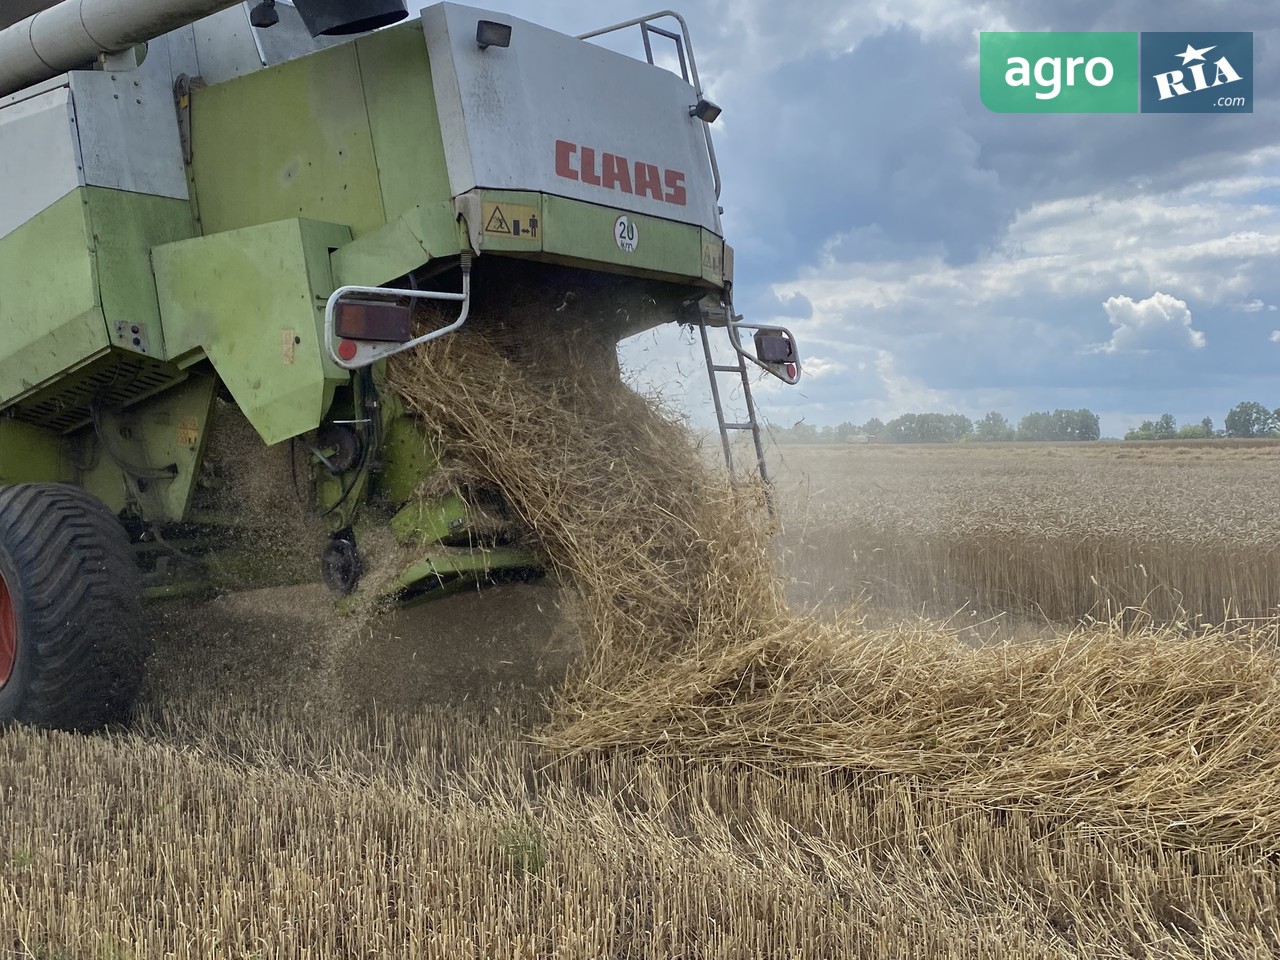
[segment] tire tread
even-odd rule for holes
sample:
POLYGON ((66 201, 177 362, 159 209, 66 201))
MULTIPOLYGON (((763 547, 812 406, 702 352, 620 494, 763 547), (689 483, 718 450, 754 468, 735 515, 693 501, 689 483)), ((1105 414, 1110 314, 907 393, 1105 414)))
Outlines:
POLYGON ((76 730, 96 729, 127 720, 141 682, 147 651, 142 622, 140 579, 130 543, 119 521, 100 501, 77 487, 59 484, 20 484, 0 489, 0 544, 18 573, 20 584, 10 586, 28 635, 26 685, 12 720, 37 726, 76 730))

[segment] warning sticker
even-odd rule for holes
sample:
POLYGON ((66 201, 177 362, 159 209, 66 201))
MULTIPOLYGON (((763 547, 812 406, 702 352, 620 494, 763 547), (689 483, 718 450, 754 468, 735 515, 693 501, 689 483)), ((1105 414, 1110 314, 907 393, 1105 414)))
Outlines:
POLYGON ((722 239, 704 231, 702 246, 702 262, 704 278, 717 282, 723 280, 724 268, 724 243, 722 239))
POLYGON ((199 431, 199 419, 194 416, 188 415, 181 417, 176 432, 176 438, 178 446, 194 447, 197 442, 199 431))
POLYGON ((483 234, 491 236, 535 242, 540 240, 542 225, 537 207, 527 205, 488 201, 482 203, 483 234))

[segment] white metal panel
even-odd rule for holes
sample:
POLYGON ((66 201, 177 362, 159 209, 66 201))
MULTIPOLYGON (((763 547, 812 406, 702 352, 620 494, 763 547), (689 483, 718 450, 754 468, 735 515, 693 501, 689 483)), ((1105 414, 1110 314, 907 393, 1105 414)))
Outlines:
POLYGON ((446 3, 425 9, 423 18, 453 195, 457 196, 477 187, 539 191, 699 225, 720 233, 718 207, 702 122, 688 115, 695 98, 692 86, 668 71, 507 15, 446 3), (510 47, 481 50, 474 39, 480 18, 509 23, 514 27, 510 47), (602 168, 607 159, 613 178, 602 168), (657 171, 658 188, 651 181, 657 171))
POLYGON ((170 79, 171 83, 184 74, 193 78, 199 75, 199 67, 193 25, 187 25, 168 34, 163 38, 168 55, 170 79))
POLYGON ((0 98, 0 108, 25 100, 36 97, 48 91, 61 87, 68 87, 69 79, 65 74, 34 85, 12 94, 0 98))
POLYGON ((423 10, 422 25, 425 32, 434 90, 442 132, 446 164, 453 196, 458 197, 476 187, 478 181, 472 162, 472 151, 468 136, 463 94, 460 87, 459 72, 455 67, 444 5, 439 5, 423 10))
POLYGON ((0 238, 7 235, 82 184, 79 151, 70 91, 64 86, 0 109, 0 238))
POLYGON ((171 86, 171 71, 166 38, 153 40, 142 67, 126 71, 74 71, 70 76, 79 136, 84 184, 187 200, 188 188, 171 86))
POLYGON ((200 75, 207 83, 214 84, 263 69, 263 60, 259 44, 249 21, 246 4, 239 4, 192 24, 196 43, 200 75))

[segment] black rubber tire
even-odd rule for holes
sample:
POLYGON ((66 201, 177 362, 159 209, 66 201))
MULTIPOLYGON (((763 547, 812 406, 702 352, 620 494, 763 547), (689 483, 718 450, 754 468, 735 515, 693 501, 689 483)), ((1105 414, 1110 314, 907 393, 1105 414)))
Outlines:
POLYGON ((0 488, 0 572, 13 605, 16 655, 9 678, 0 689, 0 722, 77 731, 94 730, 129 719, 149 652, 142 620, 140 578, 128 537, 115 516, 100 501, 76 487, 59 484, 23 484, 0 488))

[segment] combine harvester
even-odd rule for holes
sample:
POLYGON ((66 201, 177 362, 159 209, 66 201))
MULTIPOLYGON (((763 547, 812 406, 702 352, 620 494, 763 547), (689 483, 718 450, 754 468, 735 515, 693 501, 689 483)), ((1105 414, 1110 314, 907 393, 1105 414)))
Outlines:
POLYGON ((732 252, 722 239, 719 177, 709 126, 721 111, 704 97, 685 21, 668 11, 574 38, 508 17, 445 2, 408 21, 404 0, 296 0, 296 5, 193 0, 10 0, 0 13, 0 529, 0 720, 87 730, 127 716, 147 653, 137 635, 142 599, 234 585, 210 580, 248 505, 210 507, 209 487, 243 465, 217 462, 208 439, 222 410, 243 418, 267 447, 290 441, 300 489, 332 534, 316 563, 334 592, 350 593, 361 574, 360 538, 379 527, 416 552, 390 589, 408 599, 529 571, 534 558, 499 535, 475 531, 468 503, 457 493, 425 505, 414 494, 437 467, 424 430, 384 387, 386 358, 458 329, 473 311, 498 311, 513 288, 544 290, 563 301, 597 305, 599 330, 614 342, 664 321, 700 329, 726 456, 732 429, 751 433, 763 475, 760 435, 750 398, 751 364, 793 384, 801 375, 794 339, 787 330, 744 323, 732 310, 732 252), (648 63, 604 48, 591 38, 638 29, 648 63), (732 375, 745 395, 747 416, 727 423, 716 379, 732 375), (414 306, 426 300, 450 314, 431 330, 415 324, 414 306), (707 327, 727 329, 732 362, 717 361, 707 327), (675 67, 655 66, 655 46, 675 67))

